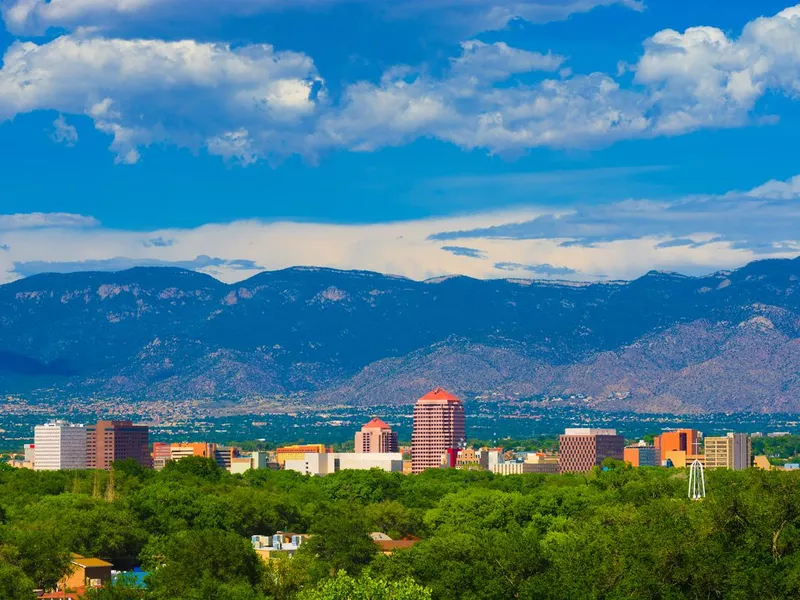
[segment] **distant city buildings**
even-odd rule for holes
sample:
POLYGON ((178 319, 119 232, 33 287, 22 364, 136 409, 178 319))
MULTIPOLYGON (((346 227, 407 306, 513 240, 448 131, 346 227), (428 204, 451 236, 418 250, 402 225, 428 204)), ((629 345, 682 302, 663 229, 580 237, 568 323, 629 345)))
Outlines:
POLYGON ((98 421, 96 425, 90 425, 86 427, 87 457, 87 468, 109 470, 113 462, 129 459, 133 460, 145 468, 152 468, 152 460, 149 447, 149 427, 140 425, 135 425, 130 421, 98 421))
POLYGON ((686 463, 688 457, 695 457, 700 455, 700 440, 702 435, 699 431, 692 429, 681 429, 679 430, 665 432, 655 438, 654 445, 659 451, 659 464, 664 466, 669 458, 668 454, 671 452, 684 452, 683 458, 678 461, 686 463))
POLYGON ((329 453, 329 449, 323 444, 307 444, 305 445, 295 445, 280 447, 276 449, 276 456, 277 462, 280 468, 284 468, 285 462, 288 460, 296 461, 297 460, 304 460, 305 456, 312 453, 319 454, 329 453))
POLYGON ((81 469, 87 468, 87 429, 82 425, 69 423, 63 420, 59 420, 36 426, 34 430, 34 441, 35 453, 34 468, 38 471, 81 469))
POLYGON ((283 532, 279 531, 271 536, 257 535, 251 536, 251 544, 257 555, 265 562, 269 562, 283 556, 292 557, 300 547, 308 538, 309 534, 302 534, 283 532))
POLYGON ((291 470, 307 475, 322 476, 345 470, 361 470, 378 469, 390 472, 403 472, 403 460, 401 452, 394 453, 306 453, 301 459, 289 459, 284 462, 284 469, 291 470))
POLYGON ((377 418, 373 418, 370 422, 363 426, 360 431, 355 434, 354 447, 356 453, 394 453, 398 452, 398 440, 397 433, 393 431, 385 422, 377 418))
POLYGON ((660 466, 660 450, 653 446, 639 445, 624 447, 623 459, 634 467, 656 466, 660 466))
POLYGON ((439 387, 418 400, 414 408, 412 442, 412 473, 419 473, 427 469, 441 467, 442 457, 450 450, 458 450, 465 444, 466 438, 464 409, 459 399, 439 387))
POLYGON ((559 437, 560 445, 560 473, 591 471, 594 466, 599 466, 605 458, 610 458, 621 461, 624 459, 624 452, 625 442, 623 437, 617 434, 615 429, 569 428, 559 437))
POLYGON ((724 437, 708 437, 704 438, 705 454, 705 468, 725 468, 733 470, 743 470, 751 467, 751 440, 745 433, 729 433, 724 437))

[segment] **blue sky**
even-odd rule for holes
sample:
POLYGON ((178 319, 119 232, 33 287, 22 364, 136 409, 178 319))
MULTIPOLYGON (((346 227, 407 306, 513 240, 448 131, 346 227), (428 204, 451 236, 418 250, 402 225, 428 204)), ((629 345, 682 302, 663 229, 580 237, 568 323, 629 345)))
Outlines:
POLYGON ((585 279, 634 277, 654 267, 696 273, 737 266, 757 258, 800 254, 800 183, 796 144, 800 130, 800 8, 785 2, 647 0, 109 0, 0 0, 4 29, 0 36, 0 142, 3 148, 0 199, 0 282, 39 272, 170 264, 194 268, 233 282, 259 271, 301 264, 371 269, 422 278, 458 272, 483 277, 585 279))

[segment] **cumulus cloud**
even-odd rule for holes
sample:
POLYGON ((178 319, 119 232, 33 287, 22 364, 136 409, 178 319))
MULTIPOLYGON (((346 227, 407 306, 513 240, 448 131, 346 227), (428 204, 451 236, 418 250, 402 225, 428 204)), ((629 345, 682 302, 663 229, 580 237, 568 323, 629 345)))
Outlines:
POLYGON ((139 149, 154 143, 167 142, 190 148, 209 146, 211 151, 247 162, 252 159, 242 146, 242 130, 251 128, 260 149, 279 148, 282 153, 303 152, 302 143, 307 118, 315 112, 319 98, 313 92, 321 82, 311 59, 303 54, 291 52, 277 52, 269 45, 254 45, 232 48, 227 45, 191 41, 125 40, 63 36, 49 43, 14 42, 6 53, 0 75, 0 120, 11 118, 16 114, 42 109, 54 109, 63 113, 86 115, 93 120, 96 128, 112 137, 112 147, 120 162, 133 163, 139 160, 139 149))
POLYGON ((76 228, 95 227, 101 224, 93 217, 67 213, 38 213, 4 214, 0 214, 0 231, 42 228, 76 228))
MULTIPOLYGON (((422 279, 451 274, 463 274, 481 278, 502 277, 583 280, 610 277, 618 280, 636 277, 654 268, 695 274, 733 267, 762 257, 793 257, 800 254, 800 211, 797 198, 788 198, 779 181, 747 191, 715 196, 693 196, 674 201, 629 200, 598 206, 583 206, 560 210, 523 209, 390 223, 353 225, 247 221, 144 232, 112 230, 101 227, 69 227, 55 218, 45 227, 40 216, 29 217, 34 228, 0 228, 0 245, 9 248, 0 254, 0 281, 42 271, 113 270, 139 265, 178 266, 195 269, 227 281, 238 281, 257 272, 300 265, 371 270, 422 279), (151 240, 170 240, 170 244, 152 244, 151 240)), ((14 222, 25 221, 24 215, 14 215, 14 222)))
POLYGON ((67 122, 63 115, 59 115, 53 123, 54 129, 52 134, 52 138, 56 143, 60 143, 69 146, 74 146, 78 140, 78 134, 76 128, 68 123, 67 122))
MULTIPOLYGON (((66 35, 48 43, 16 42, 8 49, 0 75, 0 120, 39 109, 53 109, 65 114, 88 115, 97 129, 109 135, 119 163, 136 163, 145 147, 159 142, 200 149, 245 166, 263 158, 298 154, 313 158, 324 150, 370 151, 430 137, 465 148, 512 156, 536 147, 567 148, 602 146, 624 139, 683 134, 697 129, 763 123, 765 115, 758 115, 758 100, 771 91, 797 97, 800 87, 800 6, 749 22, 737 38, 713 27, 694 27, 682 32, 663 30, 645 41, 641 59, 624 69, 634 73, 633 84, 622 85, 618 77, 603 73, 575 74, 564 70, 563 56, 513 48, 502 42, 465 41, 445 72, 436 73, 424 67, 397 66, 387 69, 379 81, 362 81, 343 85, 340 99, 332 102, 311 57, 299 52, 276 52, 270 45, 233 46, 189 41, 127 40, 66 35), (515 77, 538 71, 537 77, 515 77)), ((27 0, 26 6, 56 13, 80 6, 67 0, 42 4, 27 0)), ((436 6, 455 9, 456 4, 441 0, 436 6)), ((124 4, 133 11, 148 1, 124 4)), ((477 7, 482 3, 466 1, 465 6, 477 7)), ((597 2, 573 3, 588 8, 597 2)))
POLYGON ((426 0, 422 3, 418 0, 234 0, 129 0, 5 0, 0 5, 8 29, 17 34, 42 34, 50 28, 73 30, 82 27, 88 27, 112 30, 133 22, 141 24, 170 18, 202 24, 203 19, 230 16, 246 17, 254 14, 290 10, 328 9, 337 5, 360 4, 394 19, 429 17, 436 19, 440 26, 463 32, 472 33, 504 28, 511 20, 518 19, 539 23, 565 19, 573 14, 591 10, 599 6, 618 5, 637 10, 644 8, 641 0, 426 0))

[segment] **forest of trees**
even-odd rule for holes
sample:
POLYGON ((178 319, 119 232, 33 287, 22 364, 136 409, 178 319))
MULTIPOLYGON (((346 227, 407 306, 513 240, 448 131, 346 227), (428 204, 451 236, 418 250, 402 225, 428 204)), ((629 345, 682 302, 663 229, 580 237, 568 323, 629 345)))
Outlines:
POLYGON ((34 588, 50 588, 66 573, 70 552, 139 565, 149 572, 146 591, 121 583, 87 595, 88 600, 413 600, 583 599, 800 598, 800 478, 793 472, 717 471, 707 473, 708 498, 694 502, 687 499, 686 471, 671 469, 632 469, 620 464, 584 475, 539 475, 497 476, 481 471, 433 470, 414 477, 378 471, 345 471, 320 479, 285 471, 255 470, 241 476, 221 471, 212 461, 192 458, 169 464, 162 472, 146 471, 127 461, 116 464, 113 472, 37 472, 0 466, 0 599, 32 600, 34 588), (249 536, 279 530, 314 534, 294 557, 265 565, 251 548, 249 536), (367 533, 380 530, 395 538, 412 534, 422 540, 412 548, 383 557, 367 533))

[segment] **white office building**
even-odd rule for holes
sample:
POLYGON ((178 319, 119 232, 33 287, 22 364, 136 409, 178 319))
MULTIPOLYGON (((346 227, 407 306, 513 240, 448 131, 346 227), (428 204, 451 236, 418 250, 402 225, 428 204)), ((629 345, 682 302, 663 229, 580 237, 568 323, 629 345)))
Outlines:
POLYGON ((65 421, 59 420, 34 427, 34 441, 35 455, 34 470, 41 471, 83 469, 87 468, 87 436, 85 426, 78 424, 71 424, 65 421))
POLYGON ((288 470, 293 470, 308 475, 322 476, 344 470, 367 470, 375 468, 391 472, 402 472, 403 466, 402 453, 306 453, 303 459, 289 460, 285 461, 284 468, 288 470))

